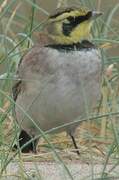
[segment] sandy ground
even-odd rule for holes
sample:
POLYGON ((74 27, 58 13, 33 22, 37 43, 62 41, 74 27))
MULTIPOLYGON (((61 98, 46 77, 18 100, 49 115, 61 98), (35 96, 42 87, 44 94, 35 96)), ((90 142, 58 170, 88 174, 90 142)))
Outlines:
POLYGON ((6 173, 4 176, 0 178, 2 180, 41 180, 39 179, 48 180, 71 180, 69 179, 76 180, 104 180, 119 180, 119 166, 118 166, 109 173, 112 167, 112 165, 108 165, 105 175, 109 176, 107 177, 109 178, 101 178, 101 173, 104 167, 104 166, 99 164, 95 164, 94 166, 86 164, 83 164, 77 161, 75 162, 73 162, 67 163, 67 166, 72 176, 72 178, 67 175, 67 173, 64 169, 61 164, 56 163, 52 162, 38 162, 34 163, 32 162, 16 163, 12 163, 8 165, 6 173))

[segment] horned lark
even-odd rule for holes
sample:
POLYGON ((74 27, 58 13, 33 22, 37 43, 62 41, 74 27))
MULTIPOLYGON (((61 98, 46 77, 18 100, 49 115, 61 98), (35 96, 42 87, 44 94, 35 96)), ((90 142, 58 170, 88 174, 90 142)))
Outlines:
MULTIPOLYGON (((94 18, 95 19, 102 14, 100 12, 92 11, 82 8, 67 8, 58 10, 48 18, 45 32, 40 35, 40 42, 27 52, 19 63, 17 74, 20 80, 13 88, 13 95, 15 103, 15 112, 17 121, 21 129, 21 133, 19 137, 19 143, 20 147, 33 137, 39 135, 39 126, 43 131, 47 131, 53 128, 72 122, 78 118, 87 116, 87 108, 89 113, 100 96, 101 65, 101 56, 99 50, 91 41, 91 37, 90 32, 94 18), (32 118, 33 122, 25 115, 21 108, 32 118)), ((78 149, 74 138, 74 134, 77 124, 73 124, 52 132, 66 131, 72 138, 75 148, 78 149)), ((27 145, 23 150, 23 152, 32 151, 36 149, 37 140, 27 145)))

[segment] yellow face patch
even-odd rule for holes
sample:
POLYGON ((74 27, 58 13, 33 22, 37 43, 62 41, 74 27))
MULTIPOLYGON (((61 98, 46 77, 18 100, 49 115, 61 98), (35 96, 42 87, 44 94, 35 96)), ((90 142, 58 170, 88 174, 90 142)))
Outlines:
POLYGON ((85 39, 89 39, 91 35, 90 34, 91 23, 92 24, 91 22, 84 22, 86 23, 81 23, 83 24, 78 26, 71 32, 70 36, 66 36, 62 33, 59 34, 61 35, 50 35, 51 38, 58 44, 70 44, 79 42, 85 39))

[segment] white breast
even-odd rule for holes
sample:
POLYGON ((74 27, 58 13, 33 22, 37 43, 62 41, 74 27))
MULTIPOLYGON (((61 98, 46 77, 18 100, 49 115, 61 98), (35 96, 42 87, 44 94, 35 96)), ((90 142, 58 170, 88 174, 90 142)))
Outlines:
MULTIPOLYGON (((30 113, 29 114, 41 129, 46 130, 53 128, 66 123, 71 122, 75 120, 81 116, 85 116, 96 103, 98 98, 100 97, 100 90, 101 68, 101 59, 99 51, 95 49, 69 52, 68 53, 64 52, 60 52, 53 49, 45 48, 41 50, 45 55, 44 61, 46 61, 48 66, 46 68, 47 73, 40 71, 32 71, 28 66, 29 70, 23 72, 25 79, 30 79, 33 81, 26 81, 26 87, 25 92, 19 95, 16 102, 26 110, 30 109, 26 112, 30 113)), ((28 132, 32 130, 34 134, 38 134, 37 128, 34 127, 33 123, 30 123, 26 117, 22 122, 22 127, 28 132)), ((20 124, 20 120, 24 118, 23 114, 16 106, 16 112, 17 118, 20 124)), ((39 66, 41 59, 39 53, 39 57, 37 61, 37 66, 39 66)), ((69 127, 65 130, 68 130, 73 127, 69 127)))

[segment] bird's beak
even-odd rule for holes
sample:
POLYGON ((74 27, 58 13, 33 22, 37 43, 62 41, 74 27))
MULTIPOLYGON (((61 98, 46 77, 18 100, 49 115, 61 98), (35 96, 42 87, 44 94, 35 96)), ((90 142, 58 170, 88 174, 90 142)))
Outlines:
POLYGON ((91 19, 95 19, 103 14, 102 12, 96 11, 92 11, 92 15, 91 19))

